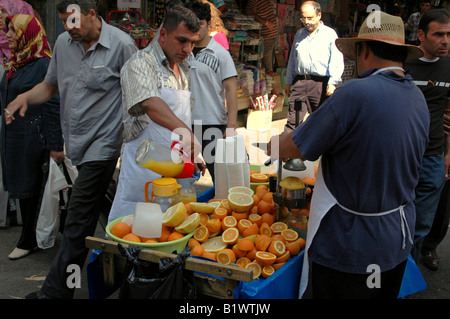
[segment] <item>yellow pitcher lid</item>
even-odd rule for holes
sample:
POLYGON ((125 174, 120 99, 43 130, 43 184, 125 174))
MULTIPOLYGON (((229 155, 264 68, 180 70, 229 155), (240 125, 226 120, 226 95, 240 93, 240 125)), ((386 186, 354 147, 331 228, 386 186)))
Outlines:
POLYGON ((159 196, 167 197, 168 196, 172 196, 176 194, 177 194, 179 188, 183 187, 182 186, 178 184, 175 178, 165 177, 157 179, 156 179, 152 181, 153 187, 153 191, 154 195, 159 196))

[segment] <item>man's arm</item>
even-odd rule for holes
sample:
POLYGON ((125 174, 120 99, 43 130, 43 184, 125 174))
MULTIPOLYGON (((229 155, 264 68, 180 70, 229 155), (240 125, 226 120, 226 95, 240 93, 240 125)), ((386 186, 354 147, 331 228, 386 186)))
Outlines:
POLYGON ((29 105, 42 104, 46 102, 58 93, 58 88, 47 83, 48 82, 43 81, 35 86, 30 90, 24 93, 17 96, 13 101, 9 103, 5 111, 5 121, 8 126, 12 121, 12 117, 17 110, 21 111, 19 112, 20 116, 24 117, 29 105))
POLYGON ((232 77, 223 81, 225 92, 225 96, 226 104, 228 115, 227 129, 225 132, 224 137, 227 137, 227 132, 235 136, 235 131, 237 124, 238 103, 237 94, 237 81, 236 77, 232 77))

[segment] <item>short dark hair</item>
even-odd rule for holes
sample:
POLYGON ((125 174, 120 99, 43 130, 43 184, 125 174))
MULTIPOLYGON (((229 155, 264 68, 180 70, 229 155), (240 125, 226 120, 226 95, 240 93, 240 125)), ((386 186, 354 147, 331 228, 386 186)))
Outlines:
POLYGON ((200 28, 200 24, 199 20, 195 14, 190 10, 182 6, 176 6, 168 10, 166 15, 163 21, 162 27, 167 30, 167 33, 170 33, 176 29, 180 23, 184 22, 189 30, 193 32, 198 32, 200 28))
MULTIPOLYGON (((397 62, 403 62, 407 59, 408 52, 406 47, 394 45, 382 42, 374 41, 364 41, 372 52, 376 56, 383 59, 392 61, 397 62)), ((362 48, 362 42, 357 43, 357 47, 362 48)), ((357 49, 357 53, 361 50, 357 49)))
POLYGON ((424 33, 427 34, 429 28, 429 24, 432 22, 445 23, 443 24, 448 23, 450 18, 450 14, 447 10, 443 9, 437 9, 433 10, 430 10, 425 13, 420 20, 418 27, 419 30, 423 30, 424 33))
POLYGON ((78 5, 82 14, 87 15, 92 8, 95 12, 97 12, 97 8, 96 1, 94 0, 59 0, 56 5, 56 9, 57 9, 59 13, 66 13, 69 5, 78 5))
POLYGON ((208 22, 212 21, 211 20, 211 9, 209 5, 210 4, 199 2, 201 1, 190 1, 187 5, 186 3, 186 8, 190 9, 192 11, 196 14, 199 20, 205 20, 208 22))

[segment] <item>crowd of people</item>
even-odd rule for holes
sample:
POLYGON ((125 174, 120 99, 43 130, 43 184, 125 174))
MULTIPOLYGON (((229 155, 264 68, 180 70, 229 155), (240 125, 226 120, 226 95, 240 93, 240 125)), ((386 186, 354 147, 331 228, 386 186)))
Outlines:
MULTIPOLYGON (((85 237, 93 235, 98 221, 100 205, 120 159, 118 186, 109 217, 109 222, 134 210, 135 203, 145 201, 143 189, 146 182, 160 176, 136 164, 135 153, 143 139, 151 139, 163 144, 179 141, 184 151, 197 165, 196 170, 204 172, 206 167, 214 177, 214 150, 217 139, 236 134, 237 116, 237 72, 229 52, 224 30, 212 23, 219 11, 206 0, 172 1, 156 37, 141 51, 130 36, 105 22, 97 13, 94 0, 59 0, 57 9, 66 31, 58 37, 53 48, 49 46, 44 28, 32 7, 22 0, 0 0, 0 41, 4 73, 0 84, 2 116, 1 132, 2 195, 19 200, 23 221, 21 237, 9 258, 13 260, 25 257, 36 249, 35 223, 39 210, 46 165, 51 159, 60 164, 67 156, 77 168, 78 176, 73 187, 60 247, 41 289, 25 297, 32 299, 73 298, 74 289, 66 286, 69 264, 84 265, 88 251, 84 244, 85 237), (79 25, 74 26, 68 6, 74 3, 79 6, 79 25)), ((320 161, 309 220, 307 242, 303 265, 300 298, 309 285, 313 298, 397 298, 409 254, 429 268, 437 271, 439 262, 436 249, 448 230, 449 217, 448 200, 449 192, 450 142, 450 13, 445 10, 423 10, 416 26, 418 43, 407 43, 405 32, 413 23, 380 11, 374 11, 364 20, 357 37, 339 38, 335 31, 322 23, 320 5, 314 1, 304 1, 301 7, 302 28, 297 31, 288 60, 285 91, 289 98, 289 111, 285 131, 271 140, 268 155, 275 146, 279 158, 300 158, 320 161), (356 61, 358 77, 341 84, 345 56, 356 61), (368 266, 374 264, 380 268, 381 289, 367 287, 368 266), (296 128, 293 122, 294 102, 302 99, 302 123, 296 128), (380 21, 376 28, 370 22, 380 21)), ((250 1, 248 11, 269 30, 276 24, 272 1, 250 1)), ((268 30, 266 55, 273 51, 272 35, 268 30)), ((271 72, 269 58, 263 64, 271 72)))

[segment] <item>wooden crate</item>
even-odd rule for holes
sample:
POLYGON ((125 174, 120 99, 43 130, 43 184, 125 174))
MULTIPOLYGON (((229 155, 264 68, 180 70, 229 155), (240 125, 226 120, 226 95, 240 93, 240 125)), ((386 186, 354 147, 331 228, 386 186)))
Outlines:
MULTIPOLYGON (((203 275, 195 273, 195 280, 197 292, 207 296, 223 299, 234 299, 234 289, 240 281, 249 282, 253 281, 253 271, 248 269, 243 269, 234 265, 225 265, 201 259, 188 257, 185 262, 185 269, 205 274, 203 275), (223 281, 207 275, 211 275, 223 278, 223 281)), ((126 261, 126 257, 122 256, 117 247, 118 243, 111 240, 87 236, 85 241, 86 247, 92 249, 102 251, 101 259, 105 285, 114 286, 117 280, 117 273, 124 268, 126 261)), ((158 263, 160 258, 168 257, 176 259, 177 255, 148 249, 143 249, 139 254, 139 259, 155 263, 158 263)), ((127 247, 126 243, 121 245, 127 247)))

